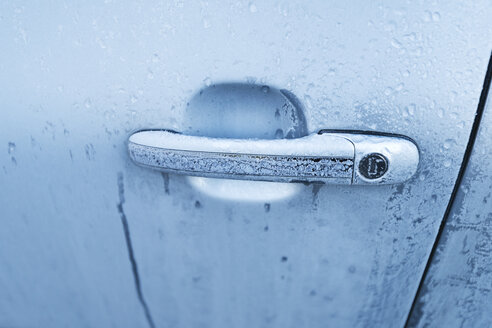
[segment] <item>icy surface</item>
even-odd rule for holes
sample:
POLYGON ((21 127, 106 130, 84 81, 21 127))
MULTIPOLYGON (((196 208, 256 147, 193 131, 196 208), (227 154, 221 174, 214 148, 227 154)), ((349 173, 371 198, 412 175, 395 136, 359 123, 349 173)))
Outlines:
POLYGON ((492 141, 492 92, 489 91, 486 107, 471 156, 462 183, 438 244, 437 251, 432 262, 421 292, 418 296, 413 315, 410 321, 412 327, 428 327, 438 324, 444 327, 492 327, 492 141))
POLYGON ((143 131, 133 134, 129 139, 130 143, 159 148, 190 151, 211 152, 218 152, 238 154, 276 155, 295 156, 305 156, 339 158, 354 158, 354 148, 352 143, 343 137, 338 137, 331 135, 323 135, 313 134, 305 137, 293 139, 243 139, 221 138, 214 138, 190 136, 164 131, 143 131))
MULTIPOLYGON (((129 149, 132 159, 139 164, 158 168, 164 171, 184 174, 205 176, 226 177, 234 179, 266 180, 281 181, 321 181, 328 179, 340 183, 351 184, 353 169, 353 158, 327 157, 284 156, 278 155, 253 155, 247 154, 255 149, 240 149, 248 153, 235 153, 240 147, 229 147, 228 143, 225 148, 220 147, 208 149, 228 149, 236 150, 232 153, 201 152, 185 150, 171 150, 164 148, 157 148, 130 143, 129 149)), ((237 143, 233 146, 239 146, 243 143, 237 143)), ((190 144, 189 148, 193 148, 194 144, 190 144)))

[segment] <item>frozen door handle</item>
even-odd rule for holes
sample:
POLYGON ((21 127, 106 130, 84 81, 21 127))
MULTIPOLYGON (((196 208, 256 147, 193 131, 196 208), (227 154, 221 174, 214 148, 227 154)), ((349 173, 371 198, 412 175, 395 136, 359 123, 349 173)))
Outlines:
POLYGON ((419 155, 416 145, 407 138, 393 135, 369 134, 358 132, 336 131, 323 130, 319 133, 296 139, 278 139, 270 140, 213 138, 183 135, 169 130, 144 130, 132 134, 127 142, 130 156, 136 164, 172 173, 196 176, 219 178, 284 182, 317 182, 335 184, 389 184, 402 182, 410 178, 417 170, 419 155))

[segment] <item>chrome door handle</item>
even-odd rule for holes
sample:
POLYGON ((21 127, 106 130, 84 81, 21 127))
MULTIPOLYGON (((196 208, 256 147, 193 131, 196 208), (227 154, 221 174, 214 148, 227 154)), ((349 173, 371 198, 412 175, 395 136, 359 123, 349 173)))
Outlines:
POLYGON ((323 130, 319 133, 296 139, 274 139, 270 140, 213 138, 183 135, 169 130, 145 130, 133 133, 128 140, 129 155, 136 164, 172 173, 196 176, 219 178, 287 182, 317 182, 335 184, 390 184, 402 182, 408 179, 416 172, 419 160, 419 154, 416 144, 403 136, 357 132, 323 130))

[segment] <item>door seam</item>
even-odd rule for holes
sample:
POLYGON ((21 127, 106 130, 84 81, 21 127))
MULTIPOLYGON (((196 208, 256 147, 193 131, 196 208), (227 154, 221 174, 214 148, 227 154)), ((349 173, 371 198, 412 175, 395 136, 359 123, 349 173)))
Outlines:
POLYGON ((452 192, 450 199, 446 208, 445 212, 428 258, 410 309, 407 316, 404 327, 407 328, 412 327, 414 324, 411 319, 415 315, 421 315, 421 305, 417 302, 423 290, 425 281, 428 273, 431 266, 446 224, 449 218, 454 203, 469 162, 477 136, 480 124, 484 111, 491 83, 492 75, 492 53, 491 53, 478 105, 470 134, 463 158, 452 192))

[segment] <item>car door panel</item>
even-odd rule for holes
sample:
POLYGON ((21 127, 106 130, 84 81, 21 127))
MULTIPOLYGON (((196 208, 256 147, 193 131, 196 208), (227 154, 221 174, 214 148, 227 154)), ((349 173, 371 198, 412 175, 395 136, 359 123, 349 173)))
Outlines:
MULTIPOLYGON (((175 326, 234 327, 402 326, 408 313, 457 176, 475 114, 490 50, 489 2, 387 3, 276 2, 151 2, 136 3, 54 3, 50 6, 30 3, 3 3, 0 24, 3 49, 0 55, 2 121, 0 135, 5 154, 0 158, 2 225, 0 232, 0 289, 0 324, 17 326, 64 326, 74 322, 89 326, 175 326), (249 202, 213 197, 196 189, 187 177, 163 174, 133 165, 126 151, 126 141, 132 130, 162 128, 186 131, 187 104, 201 90, 226 82, 287 89, 302 101, 309 134, 324 129, 364 130, 397 133, 410 137, 418 144, 421 158, 417 175, 404 184, 380 186, 299 185, 290 197, 249 202)), ((224 122, 209 120, 218 131, 224 122)), ((260 185, 253 192, 261 195, 265 189, 260 185)))

